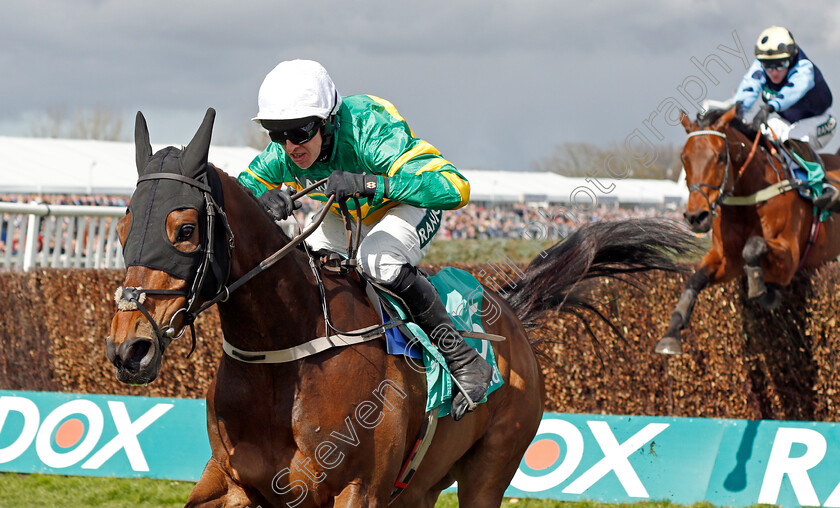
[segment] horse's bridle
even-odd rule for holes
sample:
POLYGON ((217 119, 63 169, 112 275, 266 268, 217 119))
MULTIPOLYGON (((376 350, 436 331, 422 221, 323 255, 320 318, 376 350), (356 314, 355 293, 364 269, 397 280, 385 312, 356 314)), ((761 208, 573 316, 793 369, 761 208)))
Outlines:
POLYGON ((224 284, 229 267, 222 267, 214 254, 216 220, 218 216, 227 233, 228 264, 234 247, 234 236, 223 209, 212 196, 212 191, 209 185, 195 179, 174 173, 155 173, 142 176, 138 179, 138 185, 146 181, 161 179, 175 180, 200 190, 204 200, 207 233, 202 240, 203 256, 195 277, 189 289, 150 289, 138 287, 121 287, 116 290, 115 299, 119 310, 131 311, 138 310, 143 314, 153 327, 158 344, 162 353, 171 341, 181 337, 189 326, 192 336, 190 356, 196 347, 196 338, 194 322, 198 315, 209 306, 205 305, 195 310, 199 296, 207 279, 208 271, 213 270, 217 282, 213 302, 226 300, 229 295, 229 290, 224 284), (185 297, 186 305, 176 311, 170 319, 169 325, 163 330, 143 305, 146 295, 176 295, 185 297), (185 324, 177 335, 174 326, 175 318, 183 311, 185 324))
POLYGON ((729 179, 729 175, 731 167, 731 159, 729 153, 729 142, 725 133, 714 130, 698 130, 688 134, 687 138, 702 135, 713 135, 723 138, 725 144, 726 164, 721 182, 718 186, 704 183, 695 183, 688 186, 690 192, 699 192, 705 199, 713 216, 716 215, 716 210, 728 196, 734 192, 734 187, 735 183, 733 178, 732 190, 725 189, 729 179), (707 194, 703 189, 705 187, 718 191, 717 197, 713 203, 707 194))
MULTIPOLYGON (((217 303, 226 301, 230 294, 277 262, 310 235, 320 226, 336 197, 331 196, 318 216, 313 219, 312 224, 283 247, 261 262, 247 273, 228 286, 224 285, 227 279, 219 274, 229 274, 229 267, 221 267, 213 252, 214 241, 215 217, 220 217, 228 236, 228 266, 231 262, 234 245, 234 236, 223 209, 213 197, 211 187, 195 179, 172 173, 154 173, 138 178, 138 185, 144 181, 158 179, 172 179, 201 190, 204 197, 208 233, 202 243, 205 255, 189 290, 148 289, 137 287, 120 287, 114 296, 119 310, 133 311, 138 310, 145 316, 152 326, 162 353, 170 341, 181 337, 189 326, 192 337, 190 356, 196 347, 196 338, 194 322, 199 314, 217 303), (160 327, 142 303, 145 299, 145 295, 174 295, 185 296, 188 304, 173 314, 166 329, 161 331, 160 327), (214 291, 215 295, 194 311, 209 269, 213 270, 219 285, 214 291), (174 325, 174 320, 180 312, 184 313, 185 324, 176 336, 174 325)), ((327 179, 323 179, 290 196, 293 200, 297 199, 325 183, 327 179)))

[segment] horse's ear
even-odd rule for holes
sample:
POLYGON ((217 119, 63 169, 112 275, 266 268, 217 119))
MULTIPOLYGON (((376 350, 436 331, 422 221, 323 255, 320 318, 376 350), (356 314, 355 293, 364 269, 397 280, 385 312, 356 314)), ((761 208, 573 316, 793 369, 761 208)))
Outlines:
POLYGON ((733 106, 725 113, 713 124, 712 129, 719 131, 723 131, 736 116, 738 111, 738 106, 737 104, 733 106))
POLYGON ((183 151, 180 158, 182 169, 187 174, 196 176, 203 170, 207 162, 213 126, 216 112, 213 108, 208 108, 201 125, 193 138, 183 151))
POLYGON ((684 111, 680 110, 680 122, 685 127, 686 133, 690 133, 699 129, 699 126, 695 123, 691 121, 689 117, 684 111))
POLYGON ((146 121, 142 113, 138 111, 136 116, 135 131, 136 162, 138 173, 141 175, 148 161, 152 154, 152 148, 150 143, 148 130, 146 121))

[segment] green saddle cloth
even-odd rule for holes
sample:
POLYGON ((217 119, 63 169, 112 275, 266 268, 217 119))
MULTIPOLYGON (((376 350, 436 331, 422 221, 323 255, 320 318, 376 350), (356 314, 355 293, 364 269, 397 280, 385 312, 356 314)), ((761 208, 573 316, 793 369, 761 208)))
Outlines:
MULTIPOLYGON (((807 183, 811 191, 812 197, 819 197, 822 193, 822 189, 825 176, 825 171, 820 163, 807 161, 794 151, 792 149, 790 152, 792 156, 799 165, 804 168, 807 174, 807 183)), ((820 222, 827 220, 831 212, 824 210, 819 210, 814 206, 814 212, 816 215, 819 211, 819 218, 820 222)))
MULTIPOLYGON (((484 332, 480 314, 483 298, 483 288, 471 274, 463 270, 451 267, 447 267, 428 279, 436 289, 441 298, 457 329, 463 331, 484 332)), ((405 309, 389 295, 379 292, 380 296, 388 301, 397 311, 400 317, 406 321, 405 328, 415 336, 406 339, 421 345, 426 376, 427 396, 426 412, 437 408, 439 417, 450 414, 453 385, 447 364, 436 347, 432 344, 423 330, 417 325, 409 321, 405 309)), ((468 344, 474 348, 492 367, 494 371, 488 395, 504 384, 498 369, 493 348, 487 340, 465 338, 468 344)), ((486 402, 486 397, 479 402, 486 402)))

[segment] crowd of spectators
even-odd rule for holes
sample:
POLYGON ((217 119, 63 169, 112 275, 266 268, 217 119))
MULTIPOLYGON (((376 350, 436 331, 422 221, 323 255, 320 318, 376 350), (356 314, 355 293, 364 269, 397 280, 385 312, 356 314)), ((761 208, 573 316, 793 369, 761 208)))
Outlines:
MULTIPOLYGON (((681 211, 675 207, 625 207, 612 203, 586 207, 566 207, 562 205, 545 203, 539 204, 474 202, 460 209, 445 211, 438 239, 445 240, 510 238, 534 237, 539 238, 563 238, 571 231, 587 223, 608 220, 649 217, 664 217, 681 220, 681 211)), ((58 194, 54 195, 32 194, 0 194, 0 202, 36 202, 65 205, 95 205, 126 206, 130 197, 121 195, 104 195, 58 194)), ((299 222, 310 216, 321 204, 305 198, 302 209, 294 212, 299 222)))
POLYGON ((573 230, 587 223, 602 221, 632 218, 665 217, 677 220, 681 219, 681 211, 659 207, 620 207, 615 204, 609 204, 585 207, 568 207, 558 204, 507 204, 473 203, 463 208, 445 212, 442 227, 439 234, 442 239, 449 239, 530 238, 564 238, 573 230))
POLYGON ((129 200, 129 196, 119 195, 97 195, 75 194, 0 194, 0 202, 33 203, 42 203, 55 205, 116 206, 126 206, 129 200))

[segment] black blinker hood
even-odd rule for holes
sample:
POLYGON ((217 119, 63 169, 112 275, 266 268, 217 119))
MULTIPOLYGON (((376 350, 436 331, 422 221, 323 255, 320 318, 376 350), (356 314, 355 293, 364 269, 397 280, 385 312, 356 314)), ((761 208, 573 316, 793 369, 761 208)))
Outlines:
POLYGON ((140 180, 128 206, 132 218, 123 251, 126 266, 143 266, 156 270, 160 270, 192 284, 205 257, 207 247, 214 249, 213 267, 206 266, 208 280, 203 285, 213 296, 225 281, 229 264, 229 252, 226 246, 226 230, 219 220, 214 227, 214 246, 205 245, 208 237, 207 202, 204 190, 188 182, 193 180, 210 189, 212 197, 220 207, 224 207, 220 181, 215 169, 207 163, 215 111, 211 107, 191 142, 183 150, 170 146, 153 154, 145 118, 138 111, 135 131, 136 163, 140 180), (166 219, 171 212, 180 209, 197 209, 199 216, 200 247, 193 252, 181 252, 171 243, 166 233, 166 219), (142 179, 148 176, 157 174, 180 175, 184 180, 165 178, 142 179))

